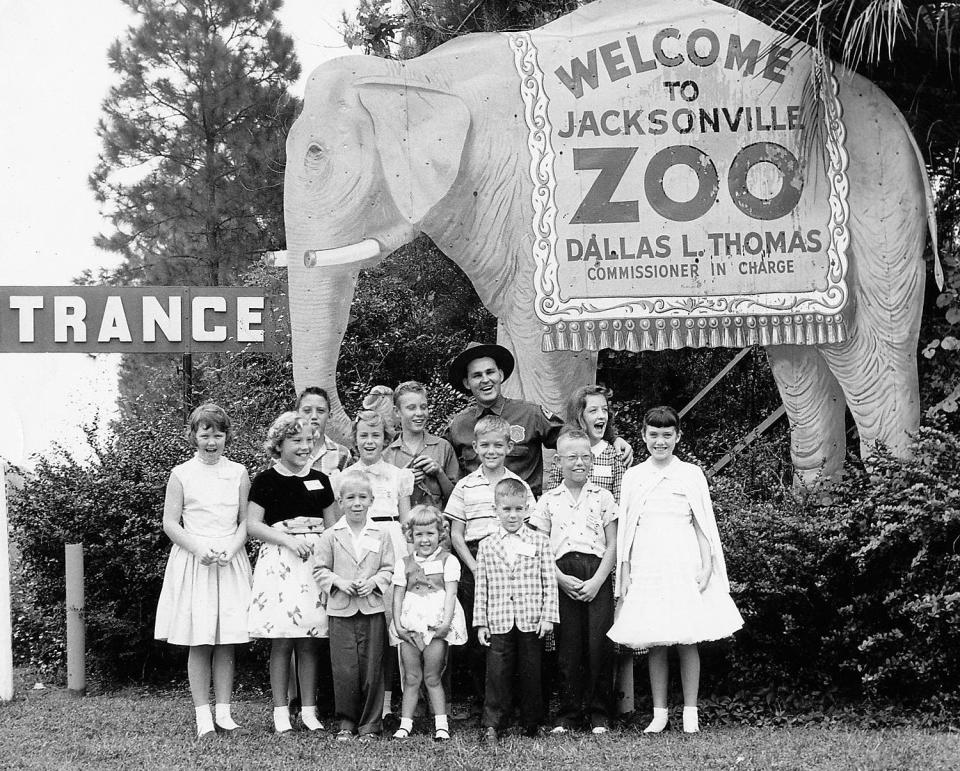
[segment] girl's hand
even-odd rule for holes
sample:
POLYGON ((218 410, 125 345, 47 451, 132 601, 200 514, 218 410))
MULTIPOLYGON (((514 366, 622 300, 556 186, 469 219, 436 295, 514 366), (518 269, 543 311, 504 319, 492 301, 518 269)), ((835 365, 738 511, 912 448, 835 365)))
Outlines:
POLYGON ((355 582, 340 578, 336 578, 333 582, 333 586, 349 596, 357 596, 357 592, 355 588, 355 582))
POLYGON ((450 630, 451 624, 450 622, 443 622, 438 626, 434 628, 430 627, 434 629, 435 639, 445 639, 450 630))
POLYGON ((300 559, 304 561, 312 554, 312 546, 305 540, 296 538, 289 535, 285 542, 285 547, 297 554, 300 559))
POLYGON ((708 565, 696 573, 696 583, 700 592, 702 592, 707 588, 712 572, 712 565, 708 565))
POLYGON ((583 584, 581 580, 566 574, 558 573, 557 578, 557 582, 560 589, 568 596, 572 599, 577 600, 581 599, 579 595, 583 584))
POLYGON ((207 566, 217 563, 220 556, 220 552, 210 547, 198 554, 202 565, 207 566))
POLYGON ((373 593, 376 588, 376 584, 371 577, 366 579, 355 579, 352 584, 358 596, 362 597, 366 597, 373 593))
POLYGON ((234 550, 225 551, 227 550, 219 552, 218 561, 219 566, 223 567, 227 565, 231 562, 238 552, 234 550))
POLYGON ((402 641, 414 646, 416 646, 416 642, 414 640, 410 631, 405 628, 398 626, 394 623, 394 628, 397 636, 402 641))

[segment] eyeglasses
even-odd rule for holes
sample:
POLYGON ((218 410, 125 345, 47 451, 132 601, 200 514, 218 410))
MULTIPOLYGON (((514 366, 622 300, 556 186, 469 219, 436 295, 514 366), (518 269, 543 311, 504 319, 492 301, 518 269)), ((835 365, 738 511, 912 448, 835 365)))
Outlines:
POLYGON ((579 455, 573 454, 565 455, 558 456, 562 459, 572 463, 579 460, 585 464, 591 462, 593 456, 590 454, 579 455))

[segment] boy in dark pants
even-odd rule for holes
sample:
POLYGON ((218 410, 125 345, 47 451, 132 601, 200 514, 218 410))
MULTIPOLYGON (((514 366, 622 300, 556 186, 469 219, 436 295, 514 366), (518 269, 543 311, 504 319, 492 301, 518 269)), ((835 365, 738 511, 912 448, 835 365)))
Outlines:
POLYGON ((542 639, 559 619, 555 567, 549 543, 546 536, 523 526, 528 508, 526 485, 518 479, 506 478, 496 484, 494 492, 497 513, 500 521, 499 529, 482 541, 478 550, 473 621, 480 643, 488 648, 483 717, 484 739, 495 742, 504 719, 510 714, 513 701, 513 681, 515 674, 519 682, 520 717, 526 735, 535 735, 544 716, 544 707, 541 686, 541 663, 542 639))
POLYGON ((613 624, 614 604, 610 574, 616 560, 617 506, 610 492, 589 481, 592 459, 589 436, 582 431, 569 429, 560 434, 557 444, 557 455, 563 480, 560 485, 544 494, 531 517, 531 524, 550 535, 551 547, 556 559, 556 577, 559 588, 559 627, 556 633, 561 686, 560 718, 552 733, 558 734, 580 727, 587 718, 594 735, 607 732, 612 699, 614 649, 606 633, 613 624))

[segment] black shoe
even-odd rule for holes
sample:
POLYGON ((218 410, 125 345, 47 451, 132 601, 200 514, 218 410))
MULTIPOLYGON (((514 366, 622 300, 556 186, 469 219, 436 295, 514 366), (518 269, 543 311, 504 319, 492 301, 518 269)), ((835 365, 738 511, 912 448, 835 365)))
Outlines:
POLYGON ((529 738, 536 738, 540 736, 540 728, 536 725, 531 726, 527 726, 523 728, 522 733, 523 736, 529 738))
POLYGON ((214 726, 216 734, 220 734, 226 736, 236 736, 243 735, 245 732, 241 726, 237 726, 233 728, 227 728, 215 722, 214 726))
POLYGON ((393 713, 388 713, 382 720, 382 728, 384 732, 392 733, 398 729, 400 725, 400 719, 393 713))
POLYGON ((495 745, 499 742, 499 735, 497 729, 491 726, 484 729, 483 730, 480 737, 480 744, 495 745))

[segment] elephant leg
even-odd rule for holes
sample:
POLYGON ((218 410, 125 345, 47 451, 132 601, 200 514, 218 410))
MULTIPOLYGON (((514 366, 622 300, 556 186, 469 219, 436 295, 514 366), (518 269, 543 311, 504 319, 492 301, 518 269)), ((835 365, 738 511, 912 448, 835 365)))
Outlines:
POLYGON ((844 412, 845 408, 844 396, 839 384, 816 349, 810 346, 783 345, 767 347, 766 354, 789 420, 791 429, 791 453, 795 482, 812 487, 820 478, 833 479, 841 475, 845 451, 844 412))
POLYGON ((503 390, 505 395, 511 398, 519 398, 542 405, 561 413, 567 400, 577 387, 594 383, 596 379, 597 353, 585 350, 577 352, 561 351, 546 353, 542 351, 542 324, 535 318, 518 320, 514 317, 508 324, 501 320, 498 324, 497 342, 505 347, 514 354, 516 365, 513 376, 504 383, 503 390))

